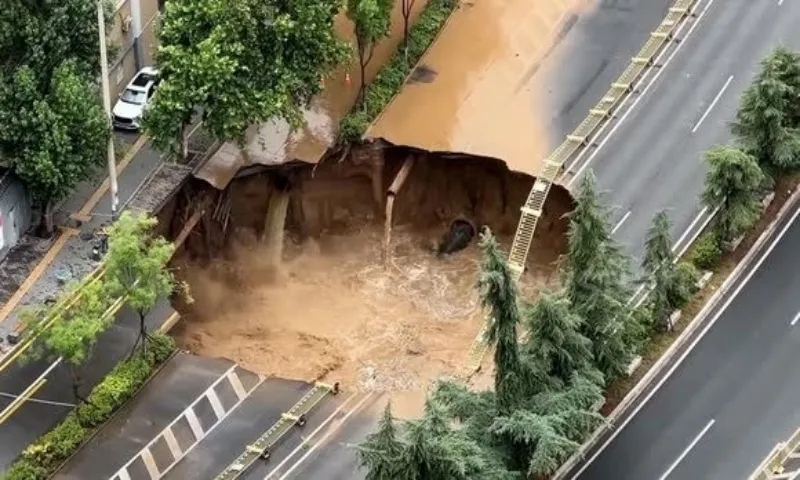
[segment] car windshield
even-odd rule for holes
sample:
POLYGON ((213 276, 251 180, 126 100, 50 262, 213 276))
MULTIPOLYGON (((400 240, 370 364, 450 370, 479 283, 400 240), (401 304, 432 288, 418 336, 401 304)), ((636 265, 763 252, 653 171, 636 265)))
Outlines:
POLYGON ((126 89, 121 96, 121 100, 127 103, 138 105, 144 104, 146 99, 146 93, 141 91, 137 91, 126 89))

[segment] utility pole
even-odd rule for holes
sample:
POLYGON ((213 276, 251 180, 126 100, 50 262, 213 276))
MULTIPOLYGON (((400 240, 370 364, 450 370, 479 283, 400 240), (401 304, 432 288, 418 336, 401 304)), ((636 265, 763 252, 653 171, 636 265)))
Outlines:
MULTIPOLYGON (((106 31, 103 5, 102 0, 97 0, 97 16, 100 51, 101 79, 103 101, 109 127, 113 127, 111 120, 111 108, 108 75, 108 67, 106 41, 106 31)), ((111 209, 112 221, 117 220, 118 190, 113 134, 109 138, 107 149, 107 158, 109 177, 111 200, 111 209)))

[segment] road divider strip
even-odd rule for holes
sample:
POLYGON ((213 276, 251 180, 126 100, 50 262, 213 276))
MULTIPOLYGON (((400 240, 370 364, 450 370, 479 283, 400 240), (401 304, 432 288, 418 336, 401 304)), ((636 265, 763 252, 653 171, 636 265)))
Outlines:
POLYGON ((796 429, 787 441, 778 443, 752 474, 748 478, 748 480, 773 480, 797 478, 800 473, 800 467, 790 468, 786 469, 787 460, 796 460, 800 454, 797 450, 800 446, 800 429, 796 429))
MULTIPOLYGON (((276 466, 266 475, 265 480, 272 478, 289 462, 302 450, 308 449, 309 443, 327 426, 338 417, 341 417, 340 413, 349 405, 351 401, 358 397, 358 393, 352 393, 316 428, 308 436, 304 436, 301 443, 293 450, 276 466)), ((350 409, 351 411, 356 409, 371 396, 375 392, 367 392, 359 402, 354 407, 350 409)), ((295 465, 301 461, 303 459, 296 461, 295 465)), ((338 423, 341 425, 341 421, 338 423)))
MULTIPOLYGON (((768 240, 772 239, 781 224, 798 205, 800 201, 800 187, 796 187, 792 194, 734 269, 677 338, 608 416, 605 422, 599 426, 577 452, 565 462, 553 476, 552 480, 565 479, 571 470, 575 468, 600 441, 606 433, 611 432, 611 436, 605 442, 584 465, 583 469, 592 462, 627 424, 682 362, 685 357, 713 324, 714 320, 720 316, 722 310, 706 324, 704 320, 709 317, 713 310, 731 290, 759 253, 764 253, 758 261, 756 269, 771 251, 775 244, 770 245, 765 252, 761 252, 768 240), (638 401, 640 396, 655 380, 660 380, 646 397, 638 401), (631 408, 635 410, 625 418, 619 428, 614 427, 631 408), (681 357, 676 357, 684 346, 687 347, 681 357), (705 328, 695 335, 699 328, 704 324, 705 328)), ((778 233, 778 239, 784 234, 790 223, 778 233)), ((790 220, 796 219, 797 210, 790 220)), ((750 274, 743 281, 750 279, 750 274)), ((582 468, 575 477, 581 473, 582 468)))
POLYGON ((265 459, 269 457, 271 448, 296 425, 301 426, 305 424, 305 416, 329 394, 338 394, 339 390, 338 383, 331 385, 325 383, 317 382, 289 411, 281 414, 281 418, 252 444, 248 445, 243 453, 214 479, 218 480, 233 480, 238 478, 260 458, 265 459))
MULTIPOLYGON (((693 14, 693 7, 701 0, 676 0, 659 26, 652 32, 645 43, 627 67, 585 119, 578 126, 544 161, 541 169, 522 207, 519 221, 508 257, 508 266, 518 280, 524 271, 528 255, 539 219, 543 213, 543 208, 552 185, 563 172, 565 165, 577 154, 590 145, 590 137, 606 125, 612 119, 623 102, 634 90, 635 83, 651 70, 659 66, 654 63, 663 53, 693 14)), ((486 337, 486 332, 493 319, 487 318, 472 344, 468 353, 464 377, 468 379, 478 371, 489 347, 486 337)))

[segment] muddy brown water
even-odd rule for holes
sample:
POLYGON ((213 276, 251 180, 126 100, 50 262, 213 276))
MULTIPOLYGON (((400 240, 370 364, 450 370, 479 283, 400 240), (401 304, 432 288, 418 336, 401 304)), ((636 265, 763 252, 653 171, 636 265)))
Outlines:
POLYGON ((417 72, 367 133, 370 138, 382 138, 394 144, 441 152, 457 152, 500 159, 506 162, 512 170, 534 175, 538 173, 542 159, 555 147, 548 142, 546 112, 542 104, 540 78, 534 75, 541 61, 559 38, 562 26, 578 13, 589 9, 594 2, 583 0, 475 0, 463 2, 437 40, 420 62, 417 72))
MULTIPOLYGON (((180 277, 190 284, 196 303, 179 307, 186 320, 177 333, 180 344, 197 354, 234 359, 247 368, 269 375, 306 380, 321 379, 341 382, 345 388, 393 393, 406 392, 412 405, 434 379, 461 374, 470 347, 484 319, 474 287, 481 258, 475 240, 464 250, 437 260, 434 247, 453 219, 463 216, 479 225, 489 225, 508 245, 518 217, 517 207, 534 181, 531 177, 510 172, 501 162, 489 159, 451 160, 433 156, 416 162, 395 200, 389 262, 382 262, 384 235, 383 207, 373 203, 373 185, 363 164, 351 158, 339 163, 321 163, 311 176, 310 164, 298 173, 290 203, 283 263, 278 271, 270 270, 260 238, 271 190, 269 172, 233 181, 231 186, 230 235, 220 250, 206 252, 202 234, 190 236, 186 249, 175 262, 180 277)), ((565 213, 572 207, 568 195, 560 189, 554 189, 553 201, 548 203, 539 238, 534 246, 524 284, 533 293, 556 280, 554 261, 564 249, 565 213)), ((405 151, 385 152, 384 185, 389 185, 409 153, 405 151)))

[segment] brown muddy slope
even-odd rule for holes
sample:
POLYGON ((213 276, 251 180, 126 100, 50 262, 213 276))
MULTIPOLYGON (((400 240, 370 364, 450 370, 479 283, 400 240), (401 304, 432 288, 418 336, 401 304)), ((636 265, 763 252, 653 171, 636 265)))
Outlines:
MULTIPOLYGON (((461 373, 470 346, 483 321, 474 287, 480 258, 476 242, 449 258, 437 259, 431 249, 454 216, 465 216, 478 225, 489 225, 507 246, 518 219, 518 210, 534 179, 509 172, 502 162, 484 159, 449 159, 420 156, 398 197, 390 263, 381 263, 382 207, 374 198, 374 178, 381 177, 378 186, 385 190, 409 151, 392 149, 383 152, 368 149, 356 152, 341 163, 334 159, 317 166, 301 165, 290 175, 293 185, 283 263, 277 274, 265 264, 264 247, 260 241, 274 171, 234 180, 230 188, 229 236, 210 257, 202 234, 189 237, 189 249, 176 262, 181 277, 190 283, 196 303, 181 309, 186 319, 177 336, 181 345, 198 354, 227 357, 264 374, 308 380, 322 378, 366 390, 420 392, 436 377, 461 373), (384 158, 385 169, 377 168, 376 156, 384 158)), ((524 285, 533 292, 554 280, 554 261, 564 248, 565 213, 572 207, 568 196, 561 188, 554 190, 531 259, 524 285)))

